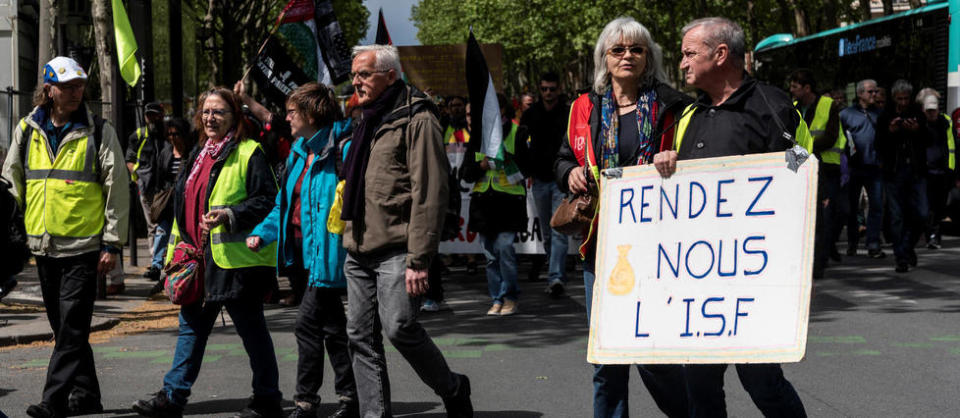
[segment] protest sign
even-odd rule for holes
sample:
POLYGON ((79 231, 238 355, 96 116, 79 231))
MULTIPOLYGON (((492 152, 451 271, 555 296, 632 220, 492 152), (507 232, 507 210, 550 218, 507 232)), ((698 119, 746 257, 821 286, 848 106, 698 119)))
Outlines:
POLYGON ((816 209, 817 161, 811 157, 796 173, 786 168, 783 152, 743 156, 681 161, 674 176, 664 180, 652 165, 624 168, 619 178, 603 178, 601 188, 600 217, 588 354, 588 361, 601 364, 744 363, 797 362, 804 356, 809 312, 816 209))
MULTIPOLYGON (((398 46, 401 64, 405 76, 410 83, 425 91, 429 89, 433 94, 443 96, 456 95, 466 97, 468 94, 465 76, 466 44, 454 44, 452 45, 405 46, 398 46)), ((486 60, 496 91, 502 91, 503 81, 502 48, 501 44, 482 44, 480 47, 486 60)))

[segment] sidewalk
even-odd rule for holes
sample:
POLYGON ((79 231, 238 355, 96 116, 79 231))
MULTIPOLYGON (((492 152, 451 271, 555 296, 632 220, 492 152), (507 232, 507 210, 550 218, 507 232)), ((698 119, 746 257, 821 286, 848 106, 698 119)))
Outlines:
MULTIPOLYGON (((52 339, 53 333, 46 318, 35 264, 32 259, 30 264, 16 278, 19 282, 15 290, 0 302, 0 347, 52 339), (32 305, 27 308, 17 305, 32 305)), ((150 262, 148 240, 143 238, 138 240, 138 266, 132 266, 129 249, 124 249, 123 263, 125 290, 122 294, 109 296, 104 300, 96 300, 90 331, 97 331, 111 328, 120 322, 120 317, 134 310, 145 302, 154 282, 142 277, 150 262)))

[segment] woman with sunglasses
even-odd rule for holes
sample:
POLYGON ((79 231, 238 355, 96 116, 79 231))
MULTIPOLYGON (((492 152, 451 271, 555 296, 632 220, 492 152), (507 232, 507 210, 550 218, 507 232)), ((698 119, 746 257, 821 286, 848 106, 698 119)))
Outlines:
POLYGON ((339 222, 339 212, 333 209, 338 180, 342 140, 349 138, 351 121, 343 119, 333 91, 322 84, 311 82, 298 87, 286 100, 286 119, 296 140, 287 159, 281 179, 282 188, 276 197, 272 211, 252 232, 246 240, 247 247, 254 252, 268 251, 262 247, 277 242, 278 273, 307 284, 298 309, 295 327, 298 352, 296 393, 294 397, 296 409, 290 414, 291 418, 316 417, 321 398, 317 393, 323 381, 324 344, 334 373, 334 384, 340 407, 330 417, 359 417, 357 389, 349 354, 345 312, 341 296, 345 294, 346 283, 343 267, 346 254, 341 242, 341 235, 328 229, 328 220, 339 222))
POLYGON ((251 361, 253 395, 249 404, 236 417, 279 417, 283 415, 277 363, 273 343, 264 317, 263 300, 276 285, 276 254, 272 247, 258 253, 250 252, 244 242, 247 235, 271 210, 277 191, 276 180, 263 150, 255 140, 246 138, 240 101, 231 90, 216 86, 200 98, 200 109, 194 118, 199 138, 197 148, 185 159, 175 187, 172 234, 166 256, 168 263, 175 253, 183 254, 195 251, 201 255, 198 271, 203 280, 202 294, 197 302, 182 305, 179 316, 179 333, 172 366, 163 379, 163 387, 152 399, 136 401, 133 410, 146 417, 180 417, 200 370, 208 337, 222 308, 228 312, 251 361))
MULTIPOLYGON (((555 164, 555 172, 560 189, 572 193, 591 193, 598 196, 599 170, 651 163, 654 155, 662 149, 671 149, 674 123, 691 99, 665 84, 666 76, 662 67, 661 49, 644 26, 630 17, 621 17, 608 23, 600 35, 594 50, 595 76, 592 91, 580 96, 572 105, 566 140, 562 145, 555 164), (570 141, 585 141, 576 145, 570 141)), ((638 365, 638 373, 660 409, 669 417, 688 416, 683 367, 679 365, 638 365)), ((597 365, 594 372, 594 416, 599 417, 624 417, 628 415, 628 381, 630 369, 628 365, 597 365)), ((584 280, 588 322, 591 314, 596 248, 596 227, 599 217, 594 215, 594 225, 583 232, 584 240, 578 251, 584 262, 584 280)))

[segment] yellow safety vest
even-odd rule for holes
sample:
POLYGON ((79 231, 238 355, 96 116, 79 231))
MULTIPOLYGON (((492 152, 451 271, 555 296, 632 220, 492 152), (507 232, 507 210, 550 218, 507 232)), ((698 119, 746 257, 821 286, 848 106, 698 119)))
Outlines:
MULTIPOLYGON (((674 151, 679 151, 686 130, 694 114, 697 111, 695 103, 689 105, 685 108, 677 125, 677 129, 675 134, 674 147, 674 151)), ((799 145, 811 153, 812 149, 813 139, 805 122, 801 116, 800 121, 795 131, 794 138, 799 145)))
MULTIPOLYGON (((833 99, 825 96, 820 96, 815 109, 814 117, 809 127, 810 134, 813 138, 815 143, 817 138, 825 134, 830 115, 830 111, 833 103, 833 99)), ((836 141, 831 148, 820 152, 820 160, 824 163, 837 165, 841 165, 841 157, 847 142, 842 124, 839 124, 836 141)), ((798 103, 794 101, 795 106, 798 103)))
MULTIPOLYGON (((24 165, 26 185, 24 220, 27 234, 36 237, 46 234, 57 237, 84 238, 101 235, 105 221, 105 199, 98 174, 98 153, 93 136, 84 136, 62 142, 58 150, 49 153, 50 144, 37 129, 33 129, 27 144, 24 165), (49 158, 51 154, 55 155, 54 161, 49 158)), ((21 131, 27 131, 27 122, 23 118, 20 123, 21 131)))
MULTIPOLYGON (((209 245, 215 264, 223 269, 232 269, 258 266, 275 267, 277 256, 276 241, 256 252, 250 251, 245 242, 252 229, 233 233, 228 231, 224 224, 211 229, 209 236, 209 245)), ((225 209, 241 203, 247 198, 246 187, 246 176, 249 159, 260 146, 257 142, 251 139, 241 141, 225 160, 209 198, 207 206, 208 210, 225 209)), ((177 242, 180 242, 179 229, 175 220, 173 225, 171 238, 166 257, 166 263, 171 260, 177 242)))
POLYGON ((948 132, 947 138, 948 152, 948 166, 950 170, 956 170, 956 162, 955 151, 956 147, 953 123, 951 119, 948 115, 942 114, 942 115, 948 122, 949 127, 948 132))
MULTIPOLYGON (((473 188, 473 192, 481 193, 487 191, 491 185, 497 191, 514 195, 525 195, 525 185, 512 183, 508 178, 506 171, 502 166, 495 169, 487 170, 484 177, 476 182, 473 188)), ((503 139, 503 146, 507 154, 515 154, 515 139, 518 125, 512 122, 510 131, 506 138, 503 139)), ((475 157, 478 162, 483 160, 486 157, 481 153, 476 153, 475 157)))
POLYGON ((136 129, 136 137, 140 140, 136 156, 137 158, 135 163, 133 169, 130 174, 131 176, 131 180, 135 182, 138 178, 136 171, 140 165, 141 156, 143 148, 149 137, 149 132, 146 127, 142 127, 136 129))

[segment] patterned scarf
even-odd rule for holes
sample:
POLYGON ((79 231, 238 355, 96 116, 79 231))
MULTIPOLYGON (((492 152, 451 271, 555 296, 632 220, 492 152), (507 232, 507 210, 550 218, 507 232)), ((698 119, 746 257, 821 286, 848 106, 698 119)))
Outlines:
POLYGON ((233 138, 235 131, 231 129, 221 141, 215 142, 211 141, 208 139, 194 162, 188 177, 186 184, 190 185, 192 181, 194 181, 202 166, 202 162, 205 156, 208 155, 214 160, 218 159, 226 144, 228 144, 233 138))
MULTIPOLYGON (((607 89, 602 99, 601 106, 602 129, 601 134, 603 141, 603 155, 601 161, 601 169, 620 167, 619 154, 619 115, 617 111, 617 104, 613 97, 612 87, 607 89)), ((657 109, 656 92, 653 86, 639 92, 636 109, 639 137, 639 153, 638 164, 646 164, 651 162, 655 151, 652 135, 657 109)))

